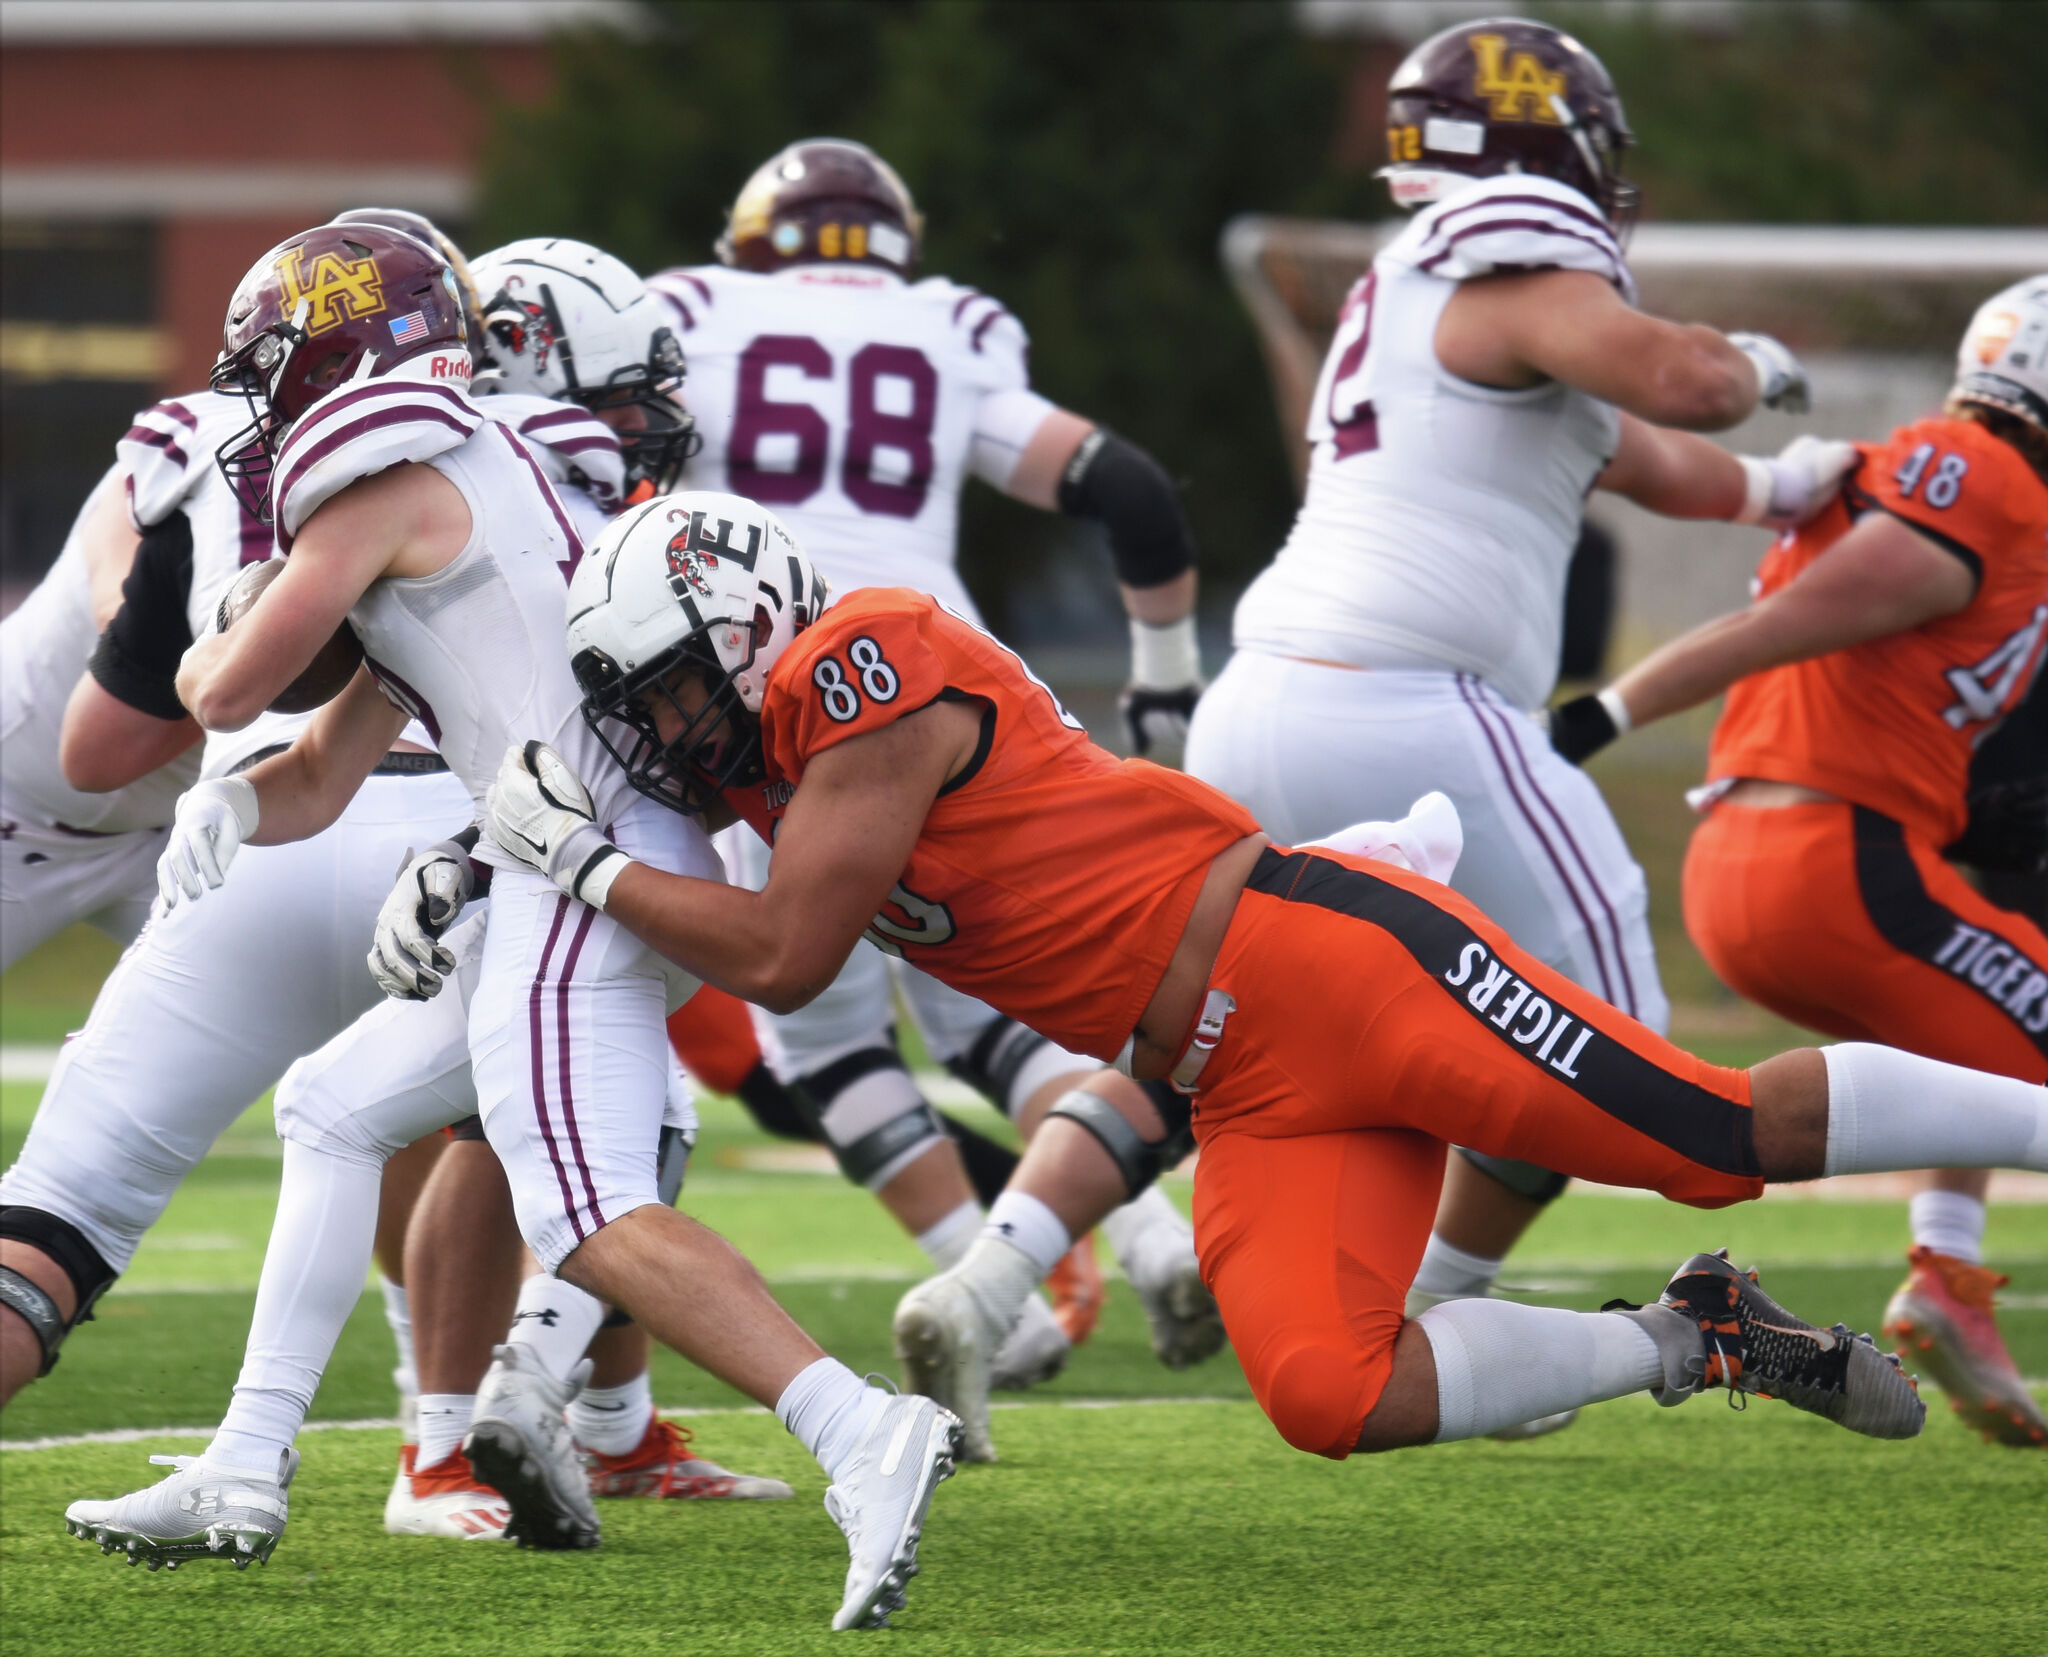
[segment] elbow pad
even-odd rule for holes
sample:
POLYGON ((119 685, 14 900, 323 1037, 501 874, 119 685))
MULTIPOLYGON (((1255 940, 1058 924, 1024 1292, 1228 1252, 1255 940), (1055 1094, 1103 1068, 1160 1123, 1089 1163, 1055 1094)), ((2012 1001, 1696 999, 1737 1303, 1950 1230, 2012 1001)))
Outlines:
POLYGON ((175 721, 187 716, 173 686, 180 660, 193 641, 186 609, 192 580, 192 531, 185 513, 175 512, 144 531, 122 591, 122 605, 98 641, 88 667, 94 679, 115 699, 153 717, 175 721))
POLYGON ((1078 446, 1061 476, 1056 503, 1065 515, 1099 521, 1107 531, 1119 581, 1135 588, 1157 587, 1194 567, 1194 546, 1175 485, 1164 469, 1150 454, 1105 428, 1097 427, 1078 446))

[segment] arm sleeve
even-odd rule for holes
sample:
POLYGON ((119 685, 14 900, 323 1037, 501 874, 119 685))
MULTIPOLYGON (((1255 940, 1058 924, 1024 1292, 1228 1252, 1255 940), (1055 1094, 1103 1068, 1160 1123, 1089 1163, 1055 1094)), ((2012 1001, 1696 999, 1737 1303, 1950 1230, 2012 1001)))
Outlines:
POLYGON ((791 674, 777 674, 763 711, 764 741, 774 768, 786 777, 799 777, 811 758, 849 738, 877 730, 936 701, 946 691, 945 665, 925 637, 916 613, 856 613, 842 617, 830 612, 805 635, 791 674))
POLYGON ((155 718, 178 720, 187 716, 173 685, 182 654, 193 642, 186 609, 192 577, 192 532, 184 512, 176 511, 143 531, 133 565, 123 587, 122 605, 98 642, 88 665, 92 677, 117 700, 155 718))
POLYGON ((1195 548, 1175 484, 1156 458, 1104 427, 1098 427, 1080 442, 1061 479, 1057 499, 1063 514, 1100 522, 1107 532, 1119 581, 1132 588, 1155 587, 1175 578, 1194 566, 1195 548))
POLYGON ((997 489, 1007 491, 1022 454, 1047 417, 1056 411, 1057 405, 1027 388, 1020 387, 984 395, 977 404, 968 465, 973 474, 997 489))

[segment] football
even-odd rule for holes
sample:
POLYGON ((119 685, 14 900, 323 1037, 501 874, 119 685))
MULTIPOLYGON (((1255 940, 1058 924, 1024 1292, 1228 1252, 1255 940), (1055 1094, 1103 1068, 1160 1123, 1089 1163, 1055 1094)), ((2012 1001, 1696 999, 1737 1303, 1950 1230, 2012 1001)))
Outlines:
MULTIPOLYGON (((297 713, 312 711, 333 699, 349 682, 363 658, 362 647, 352 628, 345 621, 295 680, 269 704, 270 712, 297 713)), ((236 580, 220 602, 217 620, 219 629, 224 632, 249 612, 286 567, 280 558, 249 566, 236 580)))

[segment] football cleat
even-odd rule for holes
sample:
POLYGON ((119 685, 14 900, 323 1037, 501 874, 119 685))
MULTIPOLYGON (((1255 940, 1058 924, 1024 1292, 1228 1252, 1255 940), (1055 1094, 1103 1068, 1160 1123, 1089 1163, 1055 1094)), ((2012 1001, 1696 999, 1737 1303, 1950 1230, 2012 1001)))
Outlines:
POLYGON ((480 1384, 471 1428, 460 1447, 484 1482, 504 1496, 510 1512, 504 1535, 523 1546, 563 1550, 596 1548, 602 1529, 590 1496, 588 1480, 564 1418, 564 1409, 583 1388, 591 1363, 583 1359, 568 1381, 557 1381, 527 1346, 508 1344, 494 1348, 492 1366, 480 1384))
POLYGON ((1026 1297, 1015 1324, 999 1344, 989 1366, 989 1384, 994 1390, 1019 1391, 1054 1378, 1064 1369, 1073 1345, 1047 1305, 1036 1294, 1026 1297))
POLYGON ((466 1457, 458 1449, 424 1470, 416 1466, 417 1445, 401 1445, 401 1469, 388 1496, 384 1512, 384 1530, 393 1536, 420 1536, 459 1540, 503 1540, 511 1511, 503 1496, 483 1483, 466 1457))
POLYGON ((1535 1439, 1567 1428, 1577 1420, 1580 1412, 1577 1408, 1569 1408, 1487 1434, 1488 1439, 1501 1442, 1519 1442, 1535 1439))
POLYGON ((1225 1345, 1226 1334, 1217 1304, 1202 1280, 1190 1239, 1163 1263, 1163 1269, 1142 1270, 1130 1279, 1150 1326, 1152 1350, 1162 1364, 1178 1372, 1210 1358, 1225 1345))
POLYGON ((2010 1280, 1986 1268, 1918 1245, 1909 1251, 1910 1274, 1886 1305, 1882 1333, 1902 1356, 1924 1365, 1949 1397, 1952 1410, 1986 1440, 2017 1447, 2048 1448, 2048 1422, 2031 1396, 2003 1340, 1995 1318, 1995 1292, 2010 1280))
POLYGON ((905 1605, 908 1580, 919 1573, 916 1555, 926 1511, 937 1485, 953 1474, 962 1428, 957 1418, 928 1398, 907 1394, 889 1398, 857 1449, 824 1495, 825 1509, 848 1539, 850 1562, 842 1604, 832 1623, 833 1630, 887 1626, 887 1615, 905 1605))
POLYGON ((1738 1272, 1724 1250, 1694 1255, 1671 1277, 1656 1307, 1638 1308, 1617 1300, 1602 1308, 1630 1317, 1655 1338, 1665 1364, 1666 1382, 1652 1394, 1669 1406, 1712 1387, 1781 1400, 1858 1433, 1881 1438, 1910 1438, 1920 1433, 1926 1412, 1913 1378, 1903 1372, 1896 1356, 1879 1351, 1868 1334, 1854 1334, 1842 1323, 1823 1330, 1795 1316, 1761 1291, 1756 1271, 1738 1272))
POLYGON ((924 1396, 940 1404, 959 1425, 958 1457, 967 1462, 995 1462, 998 1458, 992 1439, 989 1415, 989 1348, 999 1330, 967 1282, 948 1272, 912 1287, 900 1301, 893 1320, 894 1349, 902 1366, 904 1393, 924 1396))
POLYGON ((1095 1331, 1106 1296, 1105 1283, 1097 1257, 1095 1235, 1092 1231, 1079 1239, 1065 1256, 1053 1266, 1043 1285, 1052 1302, 1052 1315, 1073 1346, 1083 1345, 1095 1331))
POLYGON ((793 1488, 784 1481, 770 1477, 736 1474, 694 1453, 690 1428, 652 1415, 640 1445, 624 1455, 613 1456, 579 1447, 593 1497, 619 1498, 772 1500, 793 1497, 793 1488))
POLYGON ((175 1471, 148 1488, 111 1501, 78 1501, 66 1508, 65 1525, 69 1534, 98 1543, 103 1554, 124 1553, 130 1565, 175 1569, 187 1559, 213 1557, 231 1561, 239 1569, 266 1563, 283 1535, 288 1511, 288 1489, 300 1461, 294 1448, 283 1453, 277 1477, 214 1466, 202 1456, 150 1456, 151 1464, 171 1467, 175 1471))

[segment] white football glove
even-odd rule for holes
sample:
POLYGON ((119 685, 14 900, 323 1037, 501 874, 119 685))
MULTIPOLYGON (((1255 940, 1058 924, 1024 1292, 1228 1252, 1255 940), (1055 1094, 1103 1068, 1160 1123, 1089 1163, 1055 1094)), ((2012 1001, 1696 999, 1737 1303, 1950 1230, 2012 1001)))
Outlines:
POLYGON ((1158 626, 1131 619, 1132 679, 1120 694, 1118 707, 1130 751, 1142 758, 1158 745, 1184 749, 1192 714, 1203 689, 1194 616, 1158 626))
POLYGON ((1787 413, 1804 413, 1810 408, 1811 386, 1807 373, 1793 353, 1779 341, 1767 335, 1742 332, 1727 335, 1729 343, 1749 357, 1757 374, 1760 404, 1764 407, 1787 413))
POLYGON ((438 942, 472 896, 476 880, 465 847, 454 840, 439 842, 416 856, 409 851, 392 891, 387 895, 377 917, 372 948, 367 958, 370 974, 382 992, 391 998, 425 1001, 437 994, 456 964, 454 956, 438 942))
POLYGON ((1441 792, 1433 791, 1415 800, 1408 815, 1397 822, 1372 821, 1355 824, 1296 849, 1321 847, 1388 863, 1448 885, 1463 849, 1462 822, 1453 802, 1441 792))
POLYGON ((488 833, 502 849, 545 875, 569 895, 602 910, 613 882, 633 860, 608 840, 594 822, 594 805, 586 788, 554 749, 535 740, 509 749, 486 799, 488 833))
POLYGON ((1839 493, 1842 478, 1858 464, 1859 452, 1853 443, 1804 435, 1794 439, 1775 458, 1739 457, 1747 478, 1746 499, 1732 521, 1781 529, 1802 525, 1825 507, 1839 493))
POLYGON ((178 799, 167 845, 157 863, 157 881, 162 902, 167 910, 176 906, 181 892, 196 901, 206 889, 219 887, 238 849, 258 828, 259 804, 253 784, 246 777, 232 776, 203 781, 178 799))

